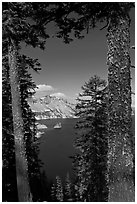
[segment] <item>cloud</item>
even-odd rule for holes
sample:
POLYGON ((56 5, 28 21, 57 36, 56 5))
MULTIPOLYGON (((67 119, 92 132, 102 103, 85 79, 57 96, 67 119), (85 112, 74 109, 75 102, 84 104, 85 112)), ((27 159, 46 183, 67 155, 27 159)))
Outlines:
POLYGON ((36 97, 40 98, 46 96, 48 94, 50 94, 54 92, 55 90, 51 85, 41 84, 37 85, 37 88, 34 90, 36 91, 35 96, 36 97))
POLYGON ((58 92, 57 93, 57 88, 52 87, 54 86, 43 84, 39 84, 35 90, 36 91, 35 96, 37 98, 41 98, 46 96, 47 95, 55 96, 59 98, 63 98, 71 102, 71 100, 74 104, 75 100, 75 99, 71 97, 66 96, 64 93, 58 92))
POLYGON ((35 89, 36 93, 35 92, 35 97, 39 98, 43 97, 47 95, 55 96, 61 98, 67 98, 67 96, 63 93, 59 92, 55 92, 58 90, 56 89, 50 85, 42 84, 37 85, 37 88, 35 89))
POLYGON ((37 85, 36 92, 38 92, 43 91, 41 92, 46 91, 54 91, 55 90, 51 85, 41 84, 39 85, 37 85))
POLYGON ((49 94, 52 96, 61 97, 62 98, 66 98, 66 95, 63 93, 58 92, 58 93, 49 94))

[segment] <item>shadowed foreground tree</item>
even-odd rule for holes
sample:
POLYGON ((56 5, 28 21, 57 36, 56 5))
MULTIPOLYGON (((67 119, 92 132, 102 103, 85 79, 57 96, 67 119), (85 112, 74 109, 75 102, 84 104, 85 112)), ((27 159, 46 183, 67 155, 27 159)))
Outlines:
MULTIPOLYGON (((16 177, 15 154, 14 140, 13 129, 12 117, 11 100, 11 94, 10 89, 9 78, 8 67, 3 65, 2 70, 2 199, 3 203, 5 201, 17 202, 18 200, 17 192, 16 177)), ((5 64, 5 60, 3 60, 3 64, 5 64)))
MULTIPOLYGON (((17 61, 19 49, 19 44, 22 39, 26 39, 26 41, 29 39, 30 25, 25 22, 26 18, 29 16, 28 8, 31 12, 31 8, 28 4, 20 3, 7 2, 3 3, 3 41, 6 41, 8 58, 9 72, 9 81, 11 89, 11 97, 13 124, 13 131, 15 146, 15 154, 17 183, 18 195, 19 201, 32 201, 32 196, 30 190, 28 179, 28 165, 26 155, 26 150, 24 138, 24 131, 22 114, 21 101, 21 93, 19 81, 19 77, 18 63, 17 61)), ((33 44, 37 44, 38 39, 37 36, 33 39, 32 40, 33 44)), ((35 36, 35 34, 31 37, 35 36)))
POLYGON ((35 138, 36 132, 36 122, 35 115, 32 111, 28 103, 28 99, 32 97, 33 96, 35 92, 36 84, 33 82, 32 77, 28 72, 28 69, 32 69, 36 71, 40 70, 40 65, 36 59, 34 59, 24 56, 26 55, 22 55, 18 57, 19 78, 20 89, 21 93, 21 103, 23 122, 24 138, 26 150, 26 155, 28 163, 28 177, 30 188, 32 195, 32 199, 34 202, 41 201, 42 197, 42 192, 41 177, 40 168, 42 164, 42 162, 38 159, 39 151, 39 146, 36 136, 35 138))
MULTIPOLYGON (((133 190, 132 176, 133 170, 133 156, 131 146, 132 134, 131 130, 132 124, 131 112, 132 114, 131 103, 131 78, 130 71, 131 65, 129 52, 130 46, 130 35, 129 30, 130 20, 128 16, 123 16, 123 19, 122 16, 117 24, 112 19, 111 21, 108 30, 107 38, 108 42, 108 59, 107 63, 109 67, 108 69, 109 73, 108 72, 109 90, 109 105, 108 109, 109 117, 109 150, 108 157, 109 161, 108 166, 110 182, 112 183, 111 188, 112 186, 112 192, 114 188, 118 188, 118 186, 113 186, 113 183, 121 184, 125 185, 125 193, 129 191, 130 193, 130 188, 133 190), (126 185, 125 181, 129 182, 131 187, 126 190, 126 185)), ((132 201, 135 199, 128 195, 125 201, 132 201)), ((117 201, 114 197, 113 193, 109 195, 111 201, 111 197, 117 201)), ((124 198, 124 187, 121 193, 124 198)), ((119 201, 122 200, 119 196, 119 201)))
MULTIPOLYGON (((23 123, 24 141, 26 145, 26 152, 25 156, 27 157, 28 163, 28 176, 29 182, 33 197, 33 201, 37 201, 41 199, 41 192, 40 169, 40 163, 38 159, 38 151, 39 151, 35 136, 36 131, 35 118, 27 102, 28 97, 30 97, 35 93, 32 91, 36 86, 32 80, 31 76, 28 73, 28 68, 32 68, 37 71, 39 68, 39 64, 37 61, 22 55, 17 55, 17 62, 19 69, 19 75, 20 79, 18 82, 20 87, 21 93, 21 103, 23 123)), ((3 51, 4 56, 3 57, 3 114, 3 118, 2 122, 3 126, 3 201, 18 201, 17 190, 16 176, 15 155, 15 150, 13 132, 12 114, 11 97, 11 93, 9 81, 9 73, 8 58, 5 51, 3 51)), ((6 42, 4 42, 5 48, 6 46, 6 42)))
MULTIPOLYGON (((37 24, 37 21, 36 21, 38 13, 35 11, 38 11, 38 7, 33 4, 34 3, 28 2, 29 3, 23 2, 4 2, 2 7, 3 27, 3 41, 6 41, 7 48, 7 52, 6 54, 8 58, 9 72, 9 80, 11 91, 11 102, 13 122, 13 131, 15 147, 15 155, 17 183, 18 195, 19 201, 32 201, 32 197, 28 180, 28 163, 26 155, 26 143, 24 139, 24 122, 22 116, 23 112, 21 104, 21 88, 19 83, 20 79, 19 70, 17 59, 20 48, 20 42, 24 42, 28 45, 35 47, 40 47, 38 48, 44 49, 45 40, 49 37, 46 33, 44 25, 37 24)), ((46 8, 50 6, 48 2, 43 8, 47 11, 45 16, 49 22, 52 20, 52 15, 55 16, 55 12, 46 8)), ((42 16, 41 19, 42 21, 42 16)))

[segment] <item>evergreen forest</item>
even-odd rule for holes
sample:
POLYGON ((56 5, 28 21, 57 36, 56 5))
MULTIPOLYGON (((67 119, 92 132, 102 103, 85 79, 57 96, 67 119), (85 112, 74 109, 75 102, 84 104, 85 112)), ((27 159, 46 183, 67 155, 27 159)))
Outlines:
POLYGON ((129 13, 131 9, 135 7, 135 3, 121 2, 16 2, 3 2, 2 5, 2 201, 5 202, 74 202, 135 202, 135 140, 132 130, 131 68, 135 68, 131 63, 130 51, 131 47, 130 42, 130 25, 131 21, 129 13), (53 36, 60 39, 66 44, 72 43, 77 39, 81 40, 85 37, 85 33, 88 35, 90 29, 96 29, 97 23, 104 23, 100 30, 106 29, 107 33, 106 38, 108 49, 106 61, 107 77, 107 81, 96 75, 91 76, 87 82, 81 87, 81 92, 77 98, 75 110, 75 115, 78 119, 74 127, 76 138, 73 143, 76 153, 71 158, 73 168, 74 178, 72 179, 68 172, 64 183, 57 174, 55 182, 49 181, 45 171, 41 171, 42 162, 39 158, 39 141, 36 137, 37 130, 35 114, 31 109, 28 103, 28 98, 32 98, 35 93, 36 84, 33 79, 30 70, 40 74, 41 67, 41 63, 38 59, 22 54, 21 49, 22 44, 43 50, 46 50, 46 40, 51 37, 47 32, 47 25, 53 21, 57 31, 53 36))

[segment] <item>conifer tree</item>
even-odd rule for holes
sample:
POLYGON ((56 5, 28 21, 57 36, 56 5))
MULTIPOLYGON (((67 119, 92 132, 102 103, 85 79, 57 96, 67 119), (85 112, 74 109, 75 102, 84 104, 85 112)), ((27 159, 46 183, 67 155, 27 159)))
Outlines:
MULTIPOLYGON (((51 21, 55 21, 60 29, 56 37, 63 38, 66 43, 68 43, 73 40, 69 36, 70 30, 74 30, 75 37, 82 38, 81 33, 84 29, 88 33, 90 28, 95 27, 96 23, 100 21, 106 22, 106 27, 108 32, 107 36, 108 42, 108 68, 109 110, 109 150, 108 159, 109 157, 108 168, 110 173, 109 180, 113 187, 110 191, 112 193, 114 188, 118 189, 113 184, 118 182, 122 184, 123 180, 123 176, 128 179, 132 173, 133 165, 133 156, 131 152, 131 92, 130 71, 131 63, 130 65, 129 45, 130 41, 129 34, 130 20, 129 13, 130 9, 134 7, 134 3, 121 2, 119 3, 66 3, 56 3, 51 5, 46 3, 42 4, 38 3, 18 3, 8 2, 3 4, 3 38, 8 39, 8 46, 10 70, 9 69, 12 98, 13 126, 14 131, 15 147, 19 139, 18 134, 22 142, 23 134, 22 127, 23 121, 21 118, 21 114, 18 115, 20 120, 17 119, 17 115, 15 113, 15 104, 17 105, 19 114, 21 112, 20 103, 20 92, 17 85, 18 73, 16 65, 16 55, 18 51, 18 46, 21 41, 23 41, 35 47, 38 46, 43 48, 45 41, 41 39, 49 37, 46 33, 46 25, 51 21), (29 24, 26 18, 30 18, 37 23, 35 24, 29 24), (21 131, 19 135, 15 130, 21 131), (72 13, 77 15, 68 15, 72 13), (20 126, 18 123, 20 121, 20 126)), ((29 196, 26 190, 28 187, 23 189, 26 194, 20 194, 20 197, 25 197, 26 201, 29 196)), ((24 175, 27 179, 26 173, 27 165, 25 161, 25 156, 23 156, 24 167, 24 175)), ((23 142, 20 146, 23 153, 25 149, 23 142)), ((110 196, 109 201, 113 201, 114 196, 110 196)), ((126 186, 122 193, 126 194, 126 186)), ((16 166, 21 165, 20 161, 16 166)), ((20 154, 16 154, 18 157, 20 154)), ((22 183, 26 180, 25 178, 22 183)))
POLYGON ((22 114, 24 127, 24 138, 26 149, 26 153, 28 164, 28 176, 30 187, 33 197, 33 201, 40 201, 42 194, 41 183, 40 178, 41 180, 40 169, 41 163, 39 159, 38 160, 39 149, 35 135, 36 135, 36 123, 35 116, 30 107, 27 100, 33 96, 35 92, 36 85, 32 80, 32 76, 28 73, 28 69, 33 69, 36 71, 40 70, 39 66, 40 66, 39 62, 35 59, 33 59, 24 55, 22 55, 18 57, 19 78, 21 79, 19 81, 21 93, 21 102, 22 114))
POLYGON ((64 192, 62 182, 60 177, 58 176, 56 176, 56 183, 53 183, 52 187, 51 188, 51 198, 53 202, 63 202, 64 200, 64 194, 63 190, 64 192))
MULTIPOLYGON (((30 184, 31 182, 31 187, 36 188, 34 185, 34 181, 37 182, 37 187, 40 180, 39 176, 40 174, 39 169, 38 152, 38 148, 35 144, 34 146, 36 129, 34 115, 31 110, 27 102, 27 98, 31 96, 35 92, 29 91, 34 89, 36 86, 32 80, 31 76, 28 73, 28 69, 33 69, 38 72, 40 65, 36 59, 32 59, 23 55, 17 54, 17 65, 19 69, 19 76, 20 80, 18 80, 18 85, 20 86, 21 94, 21 103, 23 122, 24 126, 23 127, 24 136, 24 140, 27 145, 26 150, 27 150, 26 155, 29 161, 29 180, 30 184), (32 180, 31 176, 30 175, 34 175, 32 180), (32 165, 31 170, 30 169, 32 165)), ((3 85, 2 89, 3 93, 3 117, 2 121, 3 127, 3 184, 6 182, 5 186, 6 185, 10 186, 8 192, 3 185, 3 189, 4 197, 10 201, 14 201, 18 200, 17 192, 16 177, 14 177, 12 181, 11 179, 8 185, 8 179, 10 179, 10 174, 15 175, 16 176, 15 155, 15 147, 13 129, 12 104, 11 96, 11 92, 9 75, 8 50, 8 42, 6 38, 3 38, 3 85), (5 161, 9 165, 5 166, 5 161), (14 166, 14 170, 12 170, 12 166, 14 166), (12 186, 13 184, 14 182, 14 186, 12 186), (7 136, 10 135, 12 136, 7 136)), ((40 189, 38 187, 35 194, 33 191, 34 199, 36 199, 37 195, 40 196, 40 189), (38 189, 39 189, 39 193, 38 194, 38 189)))
POLYGON ((108 160, 109 182, 110 186, 109 191, 109 201, 134 201, 134 183, 132 179, 133 171, 133 155, 131 149, 132 144, 131 143, 132 134, 131 129, 132 124, 131 115, 131 81, 130 70, 131 66, 130 57, 130 21, 131 21, 129 13, 132 8, 136 5, 132 2, 91 2, 89 3, 83 2, 81 3, 75 3, 70 6, 74 8, 73 12, 78 15, 66 15, 66 17, 59 21, 61 31, 59 31, 58 36, 63 38, 65 42, 69 42, 73 40, 72 36, 70 34, 72 30, 76 38, 83 38, 85 33, 85 32, 89 33, 90 28, 94 28, 98 22, 102 22, 106 24, 100 30, 107 28, 107 34, 108 52, 107 56, 108 74, 108 93, 109 101, 108 105, 109 121, 108 125, 109 131, 109 143, 108 160), (121 192, 121 186, 123 187, 122 192, 117 195, 113 194, 115 193, 119 187, 119 192, 121 192), (127 184, 128 186, 128 193, 127 195, 127 184), (125 186, 122 184, 126 182, 125 186), (123 199, 123 195, 125 195, 123 199))
MULTIPOLYGON (((37 61, 25 56, 18 56, 18 63, 20 80, 19 82, 21 93, 21 101, 22 113, 23 121, 25 125, 23 126, 24 134, 24 140, 26 144, 26 155, 29 162, 28 163, 29 182, 32 192, 34 201, 38 201, 39 200, 41 196, 40 173, 40 163, 38 159, 38 151, 39 151, 38 147, 35 142, 36 140, 35 136, 36 132, 35 118, 27 102, 28 97, 31 97, 34 92, 35 91, 32 92, 36 86, 32 80, 31 76, 28 73, 28 68, 32 68, 36 71, 40 70, 39 69, 39 64, 37 61)), ((12 121, 11 97, 8 69, 9 69, 7 59, 6 61, 6 57, 3 62, 3 101, 4 99, 3 108, 3 165, 3 176, 4 174, 3 183, 4 185, 5 181, 7 186, 8 184, 10 187, 8 191, 3 187, 3 194, 5 191, 5 198, 10 200, 13 199, 15 202, 17 198, 16 193, 17 195, 16 184, 16 180, 15 157, 15 151, 13 134, 12 121), (11 180, 9 184, 4 178, 5 178, 5 175, 8 179, 11 173, 15 176, 12 181, 11 180), (8 141, 8 135, 6 134, 11 134, 11 142, 5 142, 8 141), (12 199, 11 197, 7 195, 11 192, 12 194, 12 199), (9 107, 8 111, 8 115, 6 115, 7 110, 6 112, 7 107, 9 107), (9 169, 7 175, 6 173, 6 169, 9 169), (15 187, 12 187, 12 183, 14 183, 15 187), (9 164, 10 160, 12 161, 12 164, 9 164), (14 171, 12 170, 12 166, 14 166, 14 171), (8 87, 4 87, 7 83, 8 87), (10 100, 5 101, 6 98, 10 100), (8 125, 8 120, 10 123, 10 125, 8 125), (10 152, 10 157, 8 157, 8 156, 10 152), (5 162, 7 162, 7 165, 5 165, 5 162), (7 128, 8 126, 8 130, 7 132, 7 128), (10 129, 11 126, 11 131, 10 129)))
MULTIPOLYGON (((19 201, 32 201, 32 197, 28 180, 28 165, 26 155, 24 137, 23 120, 22 116, 21 101, 21 92, 19 82, 19 78, 18 61, 17 63, 18 57, 19 45, 20 41, 24 38, 28 39, 27 37, 29 30, 29 24, 25 21, 28 16, 28 5, 27 5, 23 3, 19 3, 7 2, 8 3, 3 3, 3 40, 6 41, 7 47, 7 51, 9 70, 9 79, 11 91, 12 116, 13 118, 13 127, 15 147, 16 174, 17 178, 18 195, 19 201)), ((35 38, 34 40, 33 38, 34 43, 36 42, 35 38)))
POLYGON ((2 72, 2 201, 11 201, 13 202, 18 201, 17 190, 16 179, 16 175, 15 156, 14 138, 13 131, 13 126, 12 122, 13 118, 12 119, 11 100, 11 96, 9 80, 8 66, 4 66, 5 62, 5 60, 3 61, 2 72))
POLYGON ((3 5, 3 16, 2 14, 3 20, 3 40, 6 45, 6 53, 4 53, 4 57, 8 57, 9 75, 9 79, 11 91, 11 97, 13 124, 13 131, 15 147, 15 155, 17 183, 18 195, 19 201, 32 201, 32 197, 28 180, 28 163, 26 155, 26 145, 24 139, 25 139, 24 134, 24 121, 22 116, 23 112, 21 102, 21 89, 19 83, 20 80, 18 62, 18 55, 20 48, 20 42, 24 42, 28 45, 32 45, 34 47, 39 47, 44 50, 45 39, 49 37, 49 36, 45 34, 44 27, 42 31, 38 25, 34 22, 35 10, 32 3, 20 2, 4 2, 3 5), (30 19, 32 20, 30 24, 30 19))
POLYGON ((50 22, 56 19, 57 16, 60 15, 59 8, 56 3, 54 4, 47 3, 43 4, 27 2, 4 2, 2 7, 3 27, 2 25, 3 33, 2 31, 3 37, 3 41, 6 41, 6 54, 8 58, 9 70, 9 79, 11 91, 11 101, 12 107, 13 126, 15 149, 15 156, 17 181, 18 193, 19 201, 32 201, 30 189, 28 182, 28 164, 26 156, 26 149, 24 139, 24 135, 23 124, 24 122, 22 117, 21 98, 21 92, 19 84, 19 70, 17 60, 18 55, 20 48, 20 42, 24 42, 28 45, 35 47, 40 47, 38 48, 44 49, 46 40, 49 36, 46 32, 45 25, 50 22), (44 10, 44 15, 42 13, 44 10))
POLYGON ((51 188, 51 198, 53 202, 57 201, 56 194, 56 186, 53 182, 53 184, 51 188))
POLYGON ((107 28, 107 34, 108 52, 107 56, 108 74, 108 95, 109 101, 108 106, 109 118, 108 116, 109 140, 108 162, 109 180, 110 187, 109 192, 109 201, 116 201, 116 196, 118 201, 124 201, 134 201, 134 192, 129 195, 127 195, 127 185, 134 190, 133 179, 132 181, 133 173, 133 165, 132 142, 132 135, 131 128, 132 124, 131 113, 131 81, 130 70, 131 66, 129 49, 130 47, 130 31, 129 33, 131 19, 129 13, 132 7, 133 9, 135 5, 133 2, 89 2, 91 3, 84 2, 65 3, 60 4, 60 7, 58 3, 60 13, 64 13, 66 15, 58 15, 55 21, 59 28, 56 36, 59 38, 63 38, 64 42, 67 43, 73 41, 72 32, 76 38, 81 39, 83 38, 85 33, 89 33, 90 28, 96 27, 97 23, 103 22, 105 24, 100 30, 107 28), (122 193, 117 196, 113 194, 113 192, 117 192, 117 189, 121 185, 123 186, 122 193), (125 196, 124 200, 122 196, 124 194, 125 196), (122 185, 126 180, 126 184, 122 185))
POLYGON ((107 180, 106 176, 107 172, 107 123, 106 100, 106 82, 98 77, 95 76, 90 78, 90 79, 82 88, 83 92, 79 94, 78 102, 76 106, 76 115, 79 118, 77 124, 76 122, 77 137, 75 141, 74 145, 78 152, 74 157, 74 161, 73 161, 75 169, 76 179, 76 183, 75 188, 78 192, 77 194, 79 201, 84 201, 99 202, 107 200, 107 180))
MULTIPOLYGON (((134 128, 134 132, 133 130, 132 135, 131 141, 132 147, 133 161, 133 176, 134 186, 135 184, 135 123, 132 123, 132 127, 134 128)), ((132 63, 131 68, 134 68, 135 70, 135 64, 134 66, 132 63)), ((133 45, 131 48, 135 50, 135 46, 133 45)), ((132 94, 136 94, 134 93, 132 92, 132 94)), ((134 120, 135 122, 135 117, 134 120)))
POLYGON ((63 188, 61 180, 62 179, 58 176, 56 176, 56 198, 58 202, 63 202, 64 197, 63 192, 63 188))
POLYGON ((72 190, 73 192, 73 188, 70 178, 69 174, 68 172, 65 180, 64 193, 65 201, 69 201, 67 202, 73 201, 73 194, 72 190))

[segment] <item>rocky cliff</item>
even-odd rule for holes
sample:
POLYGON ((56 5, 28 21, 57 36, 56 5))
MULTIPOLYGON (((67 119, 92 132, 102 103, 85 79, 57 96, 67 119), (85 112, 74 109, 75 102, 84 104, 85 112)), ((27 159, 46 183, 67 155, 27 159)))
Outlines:
POLYGON ((67 101, 66 99, 57 97, 58 96, 47 95, 41 98, 38 98, 34 97, 28 100, 29 104, 33 112, 35 112, 37 121, 38 120, 44 119, 57 118, 73 118, 75 113, 75 104, 73 104, 67 101))

